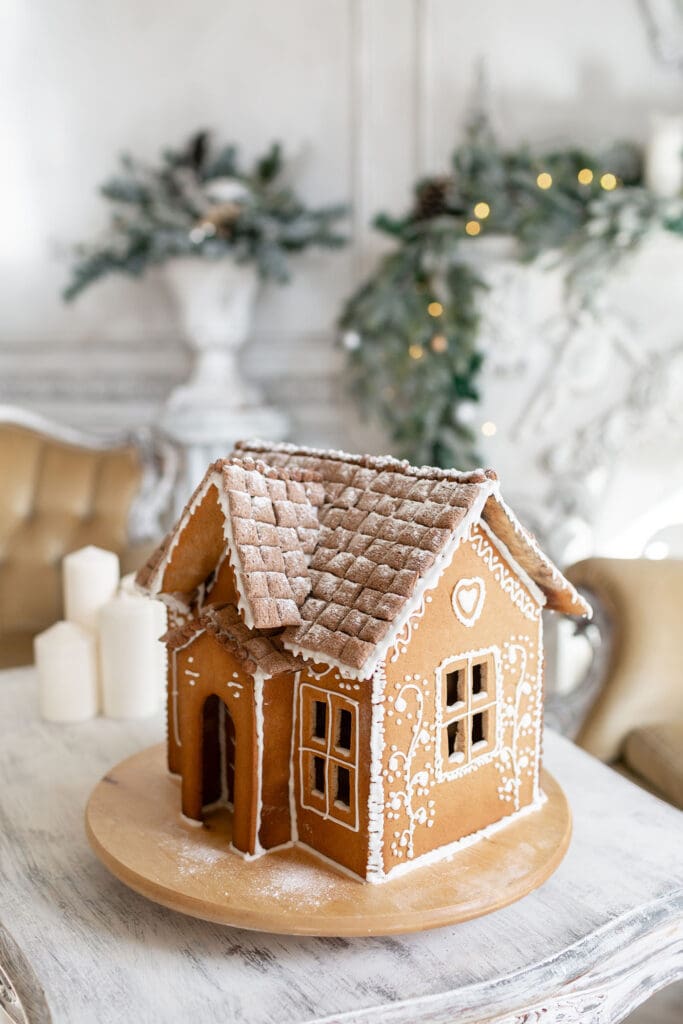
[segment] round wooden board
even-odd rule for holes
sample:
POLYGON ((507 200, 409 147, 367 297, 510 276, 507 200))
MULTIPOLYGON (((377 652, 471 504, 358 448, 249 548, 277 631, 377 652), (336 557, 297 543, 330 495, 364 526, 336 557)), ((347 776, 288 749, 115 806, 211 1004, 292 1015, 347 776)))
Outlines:
POLYGON ((561 787, 547 771, 542 773, 542 787, 548 799, 541 809, 523 816, 491 836, 457 852, 449 860, 419 868, 385 884, 366 884, 340 873, 303 848, 280 849, 251 862, 230 851, 230 814, 225 810, 213 812, 204 826, 194 827, 180 817, 180 781, 166 772, 164 744, 143 750, 114 767, 93 789, 86 811, 86 830, 92 848, 104 865, 125 884, 155 902, 188 915, 226 925, 283 934, 327 936, 368 936, 415 932, 468 920, 508 905, 540 886, 556 869, 568 847, 571 833, 571 814, 561 787))

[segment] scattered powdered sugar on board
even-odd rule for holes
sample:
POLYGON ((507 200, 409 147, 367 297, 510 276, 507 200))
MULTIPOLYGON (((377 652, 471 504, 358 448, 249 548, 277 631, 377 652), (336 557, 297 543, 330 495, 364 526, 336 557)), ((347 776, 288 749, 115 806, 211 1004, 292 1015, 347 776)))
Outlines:
POLYGON ((277 899, 293 899, 300 905, 317 906, 339 891, 340 876, 325 868, 273 857, 262 876, 255 880, 255 888, 264 896, 277 899))
POLYGON ((161 848, 176 861, 180 875, 194 876, 203 873, 209 868, 214 867, 228 858, 236 856, 226 849, 218 849, 208 844, 205 837, 193 832, 188 834, 184 828, 179 828, 172 837, 161 837, 160 844, 161 848))

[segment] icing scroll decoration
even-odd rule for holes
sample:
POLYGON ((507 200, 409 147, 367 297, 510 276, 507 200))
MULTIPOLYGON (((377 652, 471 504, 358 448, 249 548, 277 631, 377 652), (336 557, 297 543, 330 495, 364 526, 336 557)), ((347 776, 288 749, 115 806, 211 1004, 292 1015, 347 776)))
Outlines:
POLYGON ((532 779, 536 772, 539 741, 541 695, 536 674, 531 672, 529 663, 535 657, 525 644, 513 641, 524 639, 512 637, 512 642, 505 645, 502 658, 504 672, 514 672, 517 677, 514 692, 503 703, 501 711, 503 725, 504 743, 496 766, 501 775, 498 790, 499 799, 512 804, 516 811, 520 806, 520 790, 524 775, 532 779))
POLYGON ((452 592, 452 606, 456 616, 462 624, 468 627, 472 627, 480 617, 484 605, 485 595, 485 581, 480 577, 460 579, 452 592))
POLYGON ((419 622, 425 614, 426 604, 431 603, 432 599, 431 594, 424 595, 416 611, 409 617, 404 626, 396 637, 394 644, 394 649, 390 659, 392 663, 397 661, 400 656, 406 653, 414 632, 419 628, 419 622))
POLYGON ((491 543, 482 533, 476 533, 470 539, 470 544, 477 555, 481 558, 501 587, 526 618, 536 622, 540 616, 540 609, 527 592, 516 576, 509 571, 495 552, 491 543))
POLYGON ((403 828, 394 831, 391 846, 392 855, 400 859, 406 856, 409 860, 415 856, 414 837, 417 826, 432 827, 435 813, 435 801, 428 799, 434 780, 429 764, 414 765, 420 748, 430 749, 432 744, 432 729, 424 716, 424 698, 422 686, 415 682, 410 682, 401 686, 391 709, 386 713, 391 717, 395 715, 403 717, 412 722, 411 739, 408 749, 404 751, 392 746, 387 768, 383 773, 389 785, 396 783, 398 788, 390 788, 387 793, 386 816, 388 820, 407 819, 403 828))

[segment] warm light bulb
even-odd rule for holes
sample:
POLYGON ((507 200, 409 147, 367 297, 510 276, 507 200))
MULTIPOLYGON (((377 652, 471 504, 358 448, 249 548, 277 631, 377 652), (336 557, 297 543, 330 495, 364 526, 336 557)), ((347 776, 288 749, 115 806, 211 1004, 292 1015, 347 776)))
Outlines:
POLYGON ((468 235, 473 237, 478 235, 481 230, 481 226, 478 222, 474 220, 469 220, 465 226, 465 230, 468 235))
POLYGON ((410 345, 409 350, 409 354, 412 359, 417 360, 421 359, 424 355, 424 351, 423 347, 419 344, 414 343, 410 345))
POLYGON ((448 347, 448 339, 443 335, 435 335, 431 340, 431 347, 434 352, 438 353, 442 353, 446 351, 448 347))
POLYGON ((482 424, 481 429, 482 434, 487 437, 491 437, 495 435, 497 431, 497 428, 495 423, 491 421, 487 421, 482 424))
POLYGON ((652 560, 662 560, 667 558, 670 553, 669 545, 664 541, 653 540, 645 548, 644 553, 645 557, 652 560))
POLYGON ((536 183, 539 188, 543 190, 547 190, 552 186, 553 182, 552 176, 547 172, 542 172, 538 174, 536 179, 536 183))
POLYGON ((578 172, 577 177, 579 183, 583 185, 587 185, 591 184, 594 178, 594 175, 592 170, 588 168, 583 168, 578 172))
POLYGON ((611 191, 615 189, 617 185, 617 179, 615 175, 609 172, 607 172, 600 177, 600 184, 603 189, 607 191, 611 191))
POLYGON ((429 303, 427 310, 430 316, 435 317, 439 317, 443 312, 443 306, 438 301, 434 301, 429 303))
POLYGON ((475 216, 480 219, 484 219, 488 217, 490 213, 490 207, 488 203, 482 201, 477 203, 474 207, 473 211, 475 216))

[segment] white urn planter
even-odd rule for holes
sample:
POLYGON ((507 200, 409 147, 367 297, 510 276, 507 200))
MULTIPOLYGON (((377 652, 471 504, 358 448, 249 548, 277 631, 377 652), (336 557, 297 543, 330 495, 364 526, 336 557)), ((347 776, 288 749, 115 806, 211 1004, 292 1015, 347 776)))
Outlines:
POLYGON ((193 363, 189 380, 173 391, 165 404, 161 424, 164 431, 185 451, 185 472, 178 485, 179 505, 202 477, 209 462, 227 454, 237 438, 248 436, 281 439, 287 434, 287 420, 278 411, 266 405, 258 391, 244 380, 239 367, 240 353, 249 335, 259 283, 257 271, 253 265, 242 265, 229 258, 214 261, 189 257, 170 260, 164 267, 165 279, 177 308, 179 320, 192 354, 193 363))

